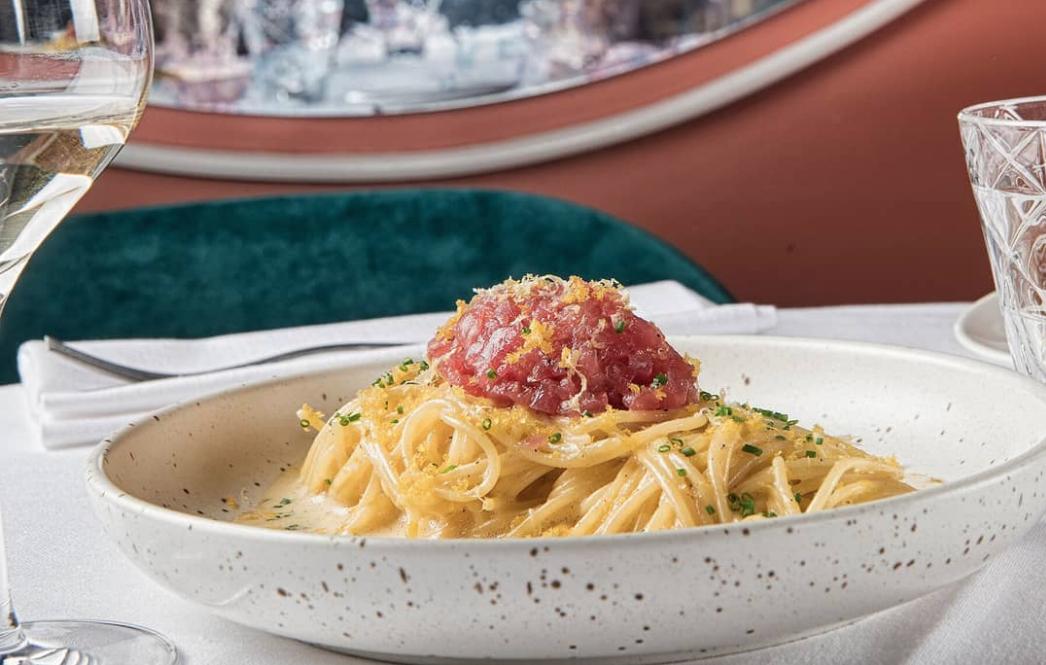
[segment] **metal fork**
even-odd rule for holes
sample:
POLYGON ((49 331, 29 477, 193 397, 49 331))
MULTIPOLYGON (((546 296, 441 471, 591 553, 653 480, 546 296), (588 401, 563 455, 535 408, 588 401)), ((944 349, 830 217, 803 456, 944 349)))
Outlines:
POLYGON ((193 372, 177 373, 170 373, 151 371, 120 364, 79 350, 54 337, 45 336, 44 341, 48 350, 83 364, 117 377, 139 382, 143 382, 171 378, 198 376, 229 370, 272 363, 320 353, 348 350, 359 350, 413 345, 418 343, 401 341, 389 342, 361 342, 336 344, 308 347, 239 364, 193 372))

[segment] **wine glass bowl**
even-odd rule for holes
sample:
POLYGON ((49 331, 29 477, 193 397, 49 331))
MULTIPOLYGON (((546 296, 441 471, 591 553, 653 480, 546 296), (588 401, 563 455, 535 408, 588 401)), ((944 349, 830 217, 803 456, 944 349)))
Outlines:
POLYGON ((152 32, 147 0, 73 0, 38 2, 31 0, 0 0, 0 309, 31 254, 66 215, 121 148, 140 117, 152 76, 152 32))
MULTIPOLYGON (((141 116, 152 75, 153 41, 148 0, 0 0, 0 316, 6 299, 34 251, 61 222, 123 146, 141 116)), ((152 631, 126 624, 72 620, 19 623, 11 599, 0 523, 0 663, 65 663, 167 665, 177 660, 177 652, 169 641, 152 631)))

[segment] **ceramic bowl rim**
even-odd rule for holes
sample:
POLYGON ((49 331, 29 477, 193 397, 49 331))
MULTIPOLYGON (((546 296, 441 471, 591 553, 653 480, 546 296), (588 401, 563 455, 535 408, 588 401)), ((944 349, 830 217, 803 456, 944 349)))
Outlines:
MULTIPOLYGON (((795 530, 842 518, 852 518, 874 511, 931 502, 946 496, 964 494, 983 484, 991 483, 1046 455, 1046 432, 1035 444, 1008 460, 959 479, 915 492, 861 504, 812 513, 761 520, 675 529, 655 532, 581 536, 572 538, 538 537, 527 538, 418 540, 389 536, 361 536, 316 534, 298 531, 282 531, 222 521, 162 507, 131 495, 117 485, 106 474, 104 464, 109 451, 138 432, 138 425, 191 408, 205 401, 231 397, 239 392, 264 389, 277 384, 338 370, 337 365, 320 370, 312 370, 219 391, 179 403, 142 417, 121 429, 95 447, 87 460, 85 480, 89 494, 124 511, 203 533, 233 537, 241 540, 296 543, 303 546, 309 544, 357 544, 364 540, 368 546, 394 551, 415 548, 481 548, 485 550, 527 550, 554 544, 558 549, 590 546, 594 544, 618 545, 683 541, 719 534, 750 533, 788 528, 795 530)), ((731 345, 788 346, 809 349, 887 356, 998 376, 1026 388, 1046 405, 1046 386, 1016 372, 980 361, 943 353, 875 343, 795 337, 739 335, 689 335, 670 336, 670 340, 693 342, 709 341, 731 345)), ((367 361, 345 364, 346 370, 367 361)), ((385 352, 381 356, 369 355, 368 360, 395 353, 385 352)))

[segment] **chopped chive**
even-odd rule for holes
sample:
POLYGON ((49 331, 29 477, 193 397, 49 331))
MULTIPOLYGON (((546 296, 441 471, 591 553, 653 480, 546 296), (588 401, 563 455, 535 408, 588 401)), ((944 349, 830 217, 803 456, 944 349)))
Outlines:
POLYGON ((732 408, 724 405, 720 405, 716 410, 714 414, 716 417, 728 416, 732 415, 732 408))
POLYGON ((677 468, 676 471, 677 475, 681 477, 685 477, 687 474, 687 472, 685 468, 677 468))
POLYGON ((624 330, 626 326, 624 319, 621 319, 614 324, 614 329, 617 334, 621 334, 624 330))
POLYGON ((801 503, 802 499, 802 495, 798 492, 797 491, 794 495, 795 500, 797 503, 801 503))
POLYGON ((522 327, 522 331, 521 331, 523 335, 527 335, 531 333, 531 329, 529 326, 525 325, 522 327))
POLYGON ((711 505, 706 505, 705 509, 708 514, 713 516, 716 512, 716 511, 715 507, 711 505))
POLYGON ((487 378, 492 380, 496 378, 497 374, 493 368, 487 370, 486 374, 487 378))
POLYGON ((328 478, 324 480, 325 485, 329 487, 330 486, 332 485, 332 479, 330 478, 328 478))
POLYGON ((422 360, 419 364, 421 370, 424 371, 429 369, 429 364, 424 360, 422 360))
POLYGON ((764 512, 764 516, 768 518, 772 518, 777 517, 776 513, 772 511, 766 511, 768 512, 764 512))
POLYGON ((444 468, 441 472, 441 474, 445 474, 450 472, 456 469, 458 465, 451 464, 444 468))
POLYGON ((554 432, 553 434, 549 435, 548 439, 549 443, 554 444, 559 443, 562 439, 562 434, 559 432, 554 432))
POLYGON ((586 410, 582 412, 584 416, 589 418, 593 417, 592 411, 586 410))
POLYGON ((486 430, 490 430, 492 426, 492 422, 491 418, 488 417, 483 420, 481 424, 482 429, 486 430))
POLYGON ((353 412, 344 418, 350 422, 355 422, 361 419, 362 415, 360 412, 353 412))
POLYGON ((811 450, 807 450, 806 452, 805 450, 805 456, 808 458, 815 458, 817 455, 816 451, 811 450))
POLYGON ((783 435, 775 435, 775 439, 778 440, 786 440, 786 437, 783 435))
POLYGON ((812 434, 807 434, 805 438, 806 441, 811 441, 813 437, 812 438, 812 434))
POLYGON ((753 410, 769 418, 780 421, 788 423, 788 415, 783 413, 771 410, 759 408, 754 408, 753 410))
POLYGON ((675 437, 670 437, 670 441, 672 444, 679 445, 679 446, 683 445, 683 440, 679 438, 675 437))
POLYGON ((755 514, 755 502, 752 496, 747 493, 743 493, 740 498, 741 514, 743 518, 755 514))
POLYGON ((797 419, 794 419, 790 420, 786 420, 786 425, 790 427, 791 426, 798 424, 799 420, 797 419))
POLYGON ((293 531, 301 529, 300 525, 296 524, 292 524, 285 527, 284 528, 285 530, 289 530, 293 531))
POLYGON ((821 437, 817 437, 814 441, 815 445, 822 445, 823 443, 823 438, 821 437))
POLYGON ((303 418, 303 419, 300 420, 300 426, 305 429, 309 428, 310 424, 309 420, 303 418))
POLYGON ((696 455, 696 451, 691 447, 687 447, 682 449, 682 454, 687 457, 691 457, 695 455, 696 455))
POLYGON ((745 443, 742 447, 742 451, 757 456, 761 455, 764 451, 762 449, 754 445, 745 443))
POLYGON ((714 398, 712 394, 706 391, 700 391, 699 396, 702 401, 710 401, 714 398))
POLYGON ((657 448, 658 452, 662 453, 666 453, 670 451, 671 447, 671 446, 667 444, 663 444, 657 448))
POLYGON ((399 419, 393 419, 389 422, 392 424, 397 424, 399 423, 399 419))
POLYGON ((666 373, 658 373, 654 378, 650 386, 654 388, 659 388, 667 384, 668 379, 666 373))
POLYGON ((401 405, 396 408, 397 413, 402 415, 404 412, 404 407, 401 405))
POLYGON ((736 422, 740 423, 744 423, 745 419, 742 417, 738 415, 730 415, 731 419, 736 422))

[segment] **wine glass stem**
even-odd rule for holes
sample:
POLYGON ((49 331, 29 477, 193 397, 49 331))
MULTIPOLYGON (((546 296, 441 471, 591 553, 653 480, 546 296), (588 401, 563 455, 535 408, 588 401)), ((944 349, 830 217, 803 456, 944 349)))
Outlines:
MULTIPOLYGON (((15 612, 11 597, 6 565, 6 553, 4 547, 2 516, 0 516, 0 662, 4 655, 18 651, 26 645, 26 638, 21 628, 15 612)), ((0 310, 3 305, 3 297, 0 293, 0 310)))

